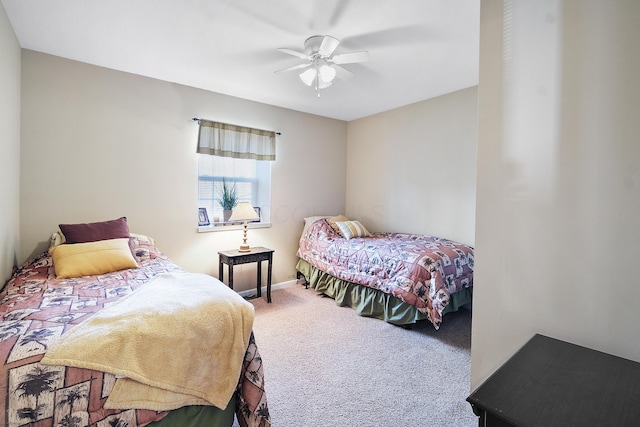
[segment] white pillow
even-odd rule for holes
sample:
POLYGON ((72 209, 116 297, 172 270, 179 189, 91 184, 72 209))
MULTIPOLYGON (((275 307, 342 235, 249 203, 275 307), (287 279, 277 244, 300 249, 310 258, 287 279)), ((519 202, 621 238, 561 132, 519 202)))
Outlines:
POLYGON ((130 236, 133 237, 137 238, 141 241, 143 241, 155 246, 155 241, 152 237, 145 235, 140 234, 130 233, 130 236))
POLYGON ((308 228, 316 221, 320 219, 323 219, 328 218, 333 216, 331 215, 327 215, 325 216, 313 216, 304 218, 305 223, 303 228, 302 235, 300 236, 304 236, 308 228))
POLYGON ((59 231, 53 233, 50 240, 50 244, 49 248, 52 248, 60 245, 66 242, 64 235, 59 231))

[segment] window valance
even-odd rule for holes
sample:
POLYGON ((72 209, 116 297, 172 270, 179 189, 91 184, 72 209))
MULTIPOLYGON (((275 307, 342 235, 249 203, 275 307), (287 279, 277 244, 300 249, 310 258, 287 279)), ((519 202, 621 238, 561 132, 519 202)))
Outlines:
POLYGON ((275 132, 245 127, 201 119, 197 119, 199 124, 197 153, 242 159, 249 159, 275 161, 276 150, 275 143, 275 132))

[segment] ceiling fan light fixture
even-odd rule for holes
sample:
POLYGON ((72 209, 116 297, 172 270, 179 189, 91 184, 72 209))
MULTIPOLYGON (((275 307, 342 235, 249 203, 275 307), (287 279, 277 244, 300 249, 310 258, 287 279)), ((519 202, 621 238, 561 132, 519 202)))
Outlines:
POLYGON ((330 86, 333 83, 330 81, 325 81, 320 78, 319 78, 317 83, 317 87, 316 90, 320 89, 324 89, 330 86))
POLYGON ((336 76, 336 70, 332 67, 329 65, 325 64, 321 66, 320 65, 318 72, 321 81, 331 83, 336 76))
POLYGON ((300 64, 277 71, 278 72, 306 69, 298 74, 302 82, 309 87, 313 87, 316 92, 320 96, 319 90, 330 86, 336 77, 345 78, 351 77, 352 73, 340 65, 360 62, 364 62, 368 60, 368 52, 364 51, 356 52, 351 52, 334 55, 340 41, 333 37, 327 35, 321 36, 317 35, 308 38, 304 44, 305 48, 303 52, 288 48, 277 48, 281 52, 309 62, 300 64))
POLYGON ((309 68, 300 74, 299 76, 303 83, 307 85, 308 86, 312 86, 316 77, 317 73, 317 71, 315 67, 311 67, 313 68, 309 68))

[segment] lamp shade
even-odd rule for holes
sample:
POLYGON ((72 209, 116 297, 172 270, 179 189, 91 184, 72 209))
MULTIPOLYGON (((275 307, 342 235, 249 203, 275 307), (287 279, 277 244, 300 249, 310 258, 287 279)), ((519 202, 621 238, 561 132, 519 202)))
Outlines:
POLYGON ((332 82, 336 75, 336 70, 328 64, 324 64, 319 68, 318 72, 321 79, 322 80, 328 83, 332 82))
POLYGON ((303 72, 299 75, 301 80, 308 86, 312 85, 315 79, 317 74, 317 70, 314 68, 309 68, 303 72))
POLYGON ((229 221, 245 221, 256 220, 260 219, 254 208, 252 206, 250 202, 239 202, 233 210, 231 217, 230 216, 229 221))

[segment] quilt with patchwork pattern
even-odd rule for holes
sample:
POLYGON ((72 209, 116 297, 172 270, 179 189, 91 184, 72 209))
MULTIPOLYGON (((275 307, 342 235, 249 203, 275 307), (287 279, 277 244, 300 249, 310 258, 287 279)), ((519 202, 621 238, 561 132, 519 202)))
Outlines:
POLYGON ((371 233, 370 237, 345 239, 332 228, 326 219, 319 219, 309 226, 305 233, 301 236, 297 256, 319 269, 337 278, 361 285, 370 287, 395 296, 404 302, 412 305, 427 316, 437 330, 442 320, 442 312, 449 302, 451 294, 473 285, 474 249, 468 245, 432 236, 401 233, 371 233))

